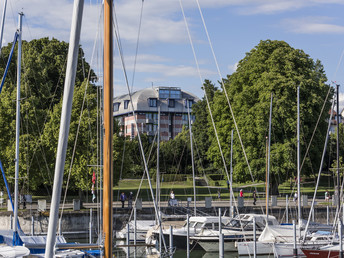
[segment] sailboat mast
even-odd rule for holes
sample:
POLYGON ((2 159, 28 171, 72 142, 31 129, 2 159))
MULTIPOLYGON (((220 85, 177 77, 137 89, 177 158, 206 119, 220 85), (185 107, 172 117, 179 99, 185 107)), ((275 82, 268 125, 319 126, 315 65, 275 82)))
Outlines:
POLYGON ((17 224, 18 214, 18 196, 19 190, 18 192, 19 186, 19 144, 20 122, 20 106, 21 72, 21 66, 22 40, 21 42, 22 36, 22 19, 23 13, 19 13, 18 28, 18 46, 17 69, 17 88, 16 111, 16 140, 15 147, 16 145, 15 152, 15 184, 14 197, 15 201, 14 206, 14 219, 13 217, 14 232, 17 232, 18 228, 17 224))
POLYGON ((112 14, 113 0, 105 0, 104 3, 104 76, 104 136, 103 140, 104 144, 103 149, 103 231, 105 236, 104 243, 104 257, 108 258, 112 257, 113 229, 113 153, 113 149, 112 145, 113 135, 113 67, 112 22, 112 14))
MULTIPOLYGON (((339 127, 339 122, 340 124, 339 115, 339 84, 337 84, 336 87, 336 93, 337 103, 336 107, 337 117, 336 116, 337 122, 337 134, 336 138, 337 144, 337 151, 336 155, 337 163, 337 196, 338 216, 339 230, 342 230, 343 226, 340 214, 341 208, 341 204, 340 200, 341 196, 340 192, 341 188, 340 175, 340 171, 339 152, 339 132, 340 134, 339 127)), ((340 249, 339 252, 339 257, 342 258, 343 258, 343 254, 342 237, 340 237, 339 242, 340 249)), ((339 233, 339 236, 343 235, 339 233)))
MULTIPOLYGON (((267 166, 266 191, 266 197, 267 195, 266 202, 266 209, 267 221, 268 222, 269 211, 269 195, 270 177, 270 154, 271 136, 271 132, 272 114, 272 109, 273 93, 271 93, 270 111, 269 120, 269 132, 267 144, 267 166)), ((269 224, 267 223, 267 225, 269 224)))
POLYGON ((160 110, 161 106, 160 103, 160 99, 158 99, 158 118, 157 137, 157 160, 156 167, 157 171, 156 176, 156 200, 157 204, 158 212, 160 212, 160 110))
POLYGON ((4 23, 5 21, 6 10, 7 4, 7 0, 5 0, 4 3, 3 11, 2 16, 1 27, 0 42, 0 54, 1 52, 3 37, 4 23))
POLYGON ((77 65, 78 61, 79 45, 81 27, 84 2, 83 0, 75 0, 74 4, 70 38, 69 43, 68 56, 65 81, 61 117, 59 137, 56 157, 54 181, 51 203, 47 236, 45 257, 47 258, 54 257, 54 249, 56 237, 56 231, 58 219, 59 207, 61 196, 65 163, 68 141, 72 108, 72 104, 75 81, 77 65))
POLYGON ((192 128, 191 124, 190 107, 190 101, 191 100, 187 99, 188 116, 189 129, 190 139, 191 156, 192 166, 193 180, 194 204, 194 216, 196 216, 196 194, 195 177, 195 169, 194 162, 193 145, 192 128))
POLYGON ((297 89, 297 191, 298 211, 298 218, 299 230, 301 230, 301 205, 300 186, 300 86, 298 86, 297 89))

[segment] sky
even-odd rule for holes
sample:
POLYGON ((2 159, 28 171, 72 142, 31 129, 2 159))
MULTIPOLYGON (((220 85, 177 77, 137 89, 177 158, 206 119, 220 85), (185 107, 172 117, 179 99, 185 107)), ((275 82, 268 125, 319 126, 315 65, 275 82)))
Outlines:
MULTIPOLYGON (((258 45, 261 40, 282 40, 287 42, 291 47, 302 50, 314 60, 319 59, 323 65, 329 83, 334 82, 340 84, 340 106, 344 108, 344 64, 342 59, 344 51, 344 0, 167 0, 114 0, 116 18, 126 72, 130 89, 137 90, 153 86, 168 86, 179 87, 196 95, 200 98, 204 95, 201 86, 205 78, 215 82, 234 72, 237 64, 251 49, 258 45), (188 34, 193 41, 191 46, 188 34), (196 62, 193 53, 193 48, 196 56, 196 62)), ((36 38, 49 37, 68 42, 69 38, 73 5, 73 1, 67 0, 8 0, 4 33, 3 45, 7 45, 12 39, 17 26, 18 12, 24 12, 23 25, 23 39, 29 41, 36 38)), ((86 58, 101 80, 102 51, 101 47, 102 19, 101 0, 85 0, 80 43, 84 50, 86 58)), ((124 76, 123 67, 116 43, 114 54, 114 95, 119 95, 128 93, 124 76)), ((0 10, 2 10, 3 1, 0 1, 0 10)))

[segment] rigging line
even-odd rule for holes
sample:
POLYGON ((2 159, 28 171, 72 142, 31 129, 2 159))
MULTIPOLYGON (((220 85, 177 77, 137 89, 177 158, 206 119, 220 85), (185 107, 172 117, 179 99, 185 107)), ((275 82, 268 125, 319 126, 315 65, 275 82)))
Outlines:
MULTIPOLYGON (((149 185, 153 203, 156 217, 159 222, 159 227, 162 234, 162 232, 161 221, 159 212, 158 211, 157 204, 155 199, 151 181, 149 173, 147 161, 146 160, 144 151, 138 126, 137 119, 135 115, 135 111, 130 91, 128 79, 125 67, 123 54, 122 49, 120 43, 118 31, 118 24, 113 21, 112 21, 115 28, 115 34, 118 50, 119 50, 120 60, 122 64, 123 71, 127 89, 128 91, 131 106, 135 124, 137 131, 137 135, 138 137, 141 154, 144 164, 145 170, 146 172, 149 185)), ((167 250, 166 243, 164 238, 162 238, 165 251, 167 252, 167 250)), ((114 16, 116 17, 115 7, 114 9, 114 16)))
MULTIPOLYGON (((208 40, 213 56, 218 73, 219 76, 222 84, 225 95, 230 109, 233 120, 239 139, 244 155, 249 171, 251 176, 252 182, 256 182, 255 181, 249 162, 247 156, 242 140, 239 130, 234 114, 232 107, 230 103, 226 88, 224 83, 223 78, 220 71, 216 56, 211 42, 210 38, 205 22, 202 11, 200 7, 199 0, 196 0, 201 17, 203 24, 208 40)), ((258 193, 256 186, 255 188, 256 192, 258 193)))
MULTIPOLYGON (((71 172, 73 165, 76 149, 77 142, 80 129, 80 126, 84 108, 85 103, 87 99, 87 90, 90 83, 90 77, 92 69, 90 68, 88 72, 87 82, 86 83, 85 87, 84 96, 80 112, 79 120, 76 134, 74 144, 72 156, 68 174, 68 180, 67 178, 66 188, 64 196, 63 205, 62 203, 61 217, 62 217, 67 194, 68 190, 69 183, 71 172)), ((93 47, 90 65, 91 63, 92 65, 94 58, 97 42, 97 40, 95 40, 93 46, 93 47)), ((96 37, 97 38, 99 31, 100 30, 97 30, 96 37)))
POLYGON ((344 48, 343 50, 338 63, 334 74, 333 77, 334 78, 336 78, 337 74, 338 71, 344 55, 344 48))
MULTIPOLYGON (((33 109, 35 116, 35 121, 39 134, 38 141, 36 141, 32 157, 30 164, 31 167, 31 165, 35 156, 37 149, 40 148, 42 153, 45 166, 48 172, 48 178, 50 182, 50 185, 52 185, 53 179, 52 181, 51 174, 52 174, 47 162, 45 153, 43 148, 40 144, 42 140, 44 128, 39 129, 39 123, 38 123, 36 110, 35 108, 33 109)), ((59 82, 61 81, 62 77, 63 71, 66 65, 67 60, 66 58, 64 64, 61 69, 58 80, 56 84, 56 85, 53 96, 54 96, 51 101, 49 106, 48 111, 52 110, 53 104, 53 102, 55 98, 57 90, 59 87, 59 82)), ((48 119, 48 113, 47 113, 43 123, 41 124, 45 125, 48 119)), ((48 192, 49 196, 51 196, 50 192, 48 192)), ((36 83, 36 79, 34 76, 35 80, 35 84, 36 83)))
POLYGON ((307 149, 304 155, 304 158, 300 168, 300 172, 302 169, 303 165, 305 161, 309 150, 314 136, 319 123, 321 118, 321 116, 324 110, 325 106, 327 102, 327 100, 331 91, 331 87, 330 86, 326 97, 323 104, 320 114, 319 114, 317 122, 313 131, 313 133, 311 137, 311 139, 307 147, 307 149))
MULTIPOLYGON (((221 145, 219 139, 216 127, 212 113, 207 93, 205 87, 203 87, 204 95, 206 100, 209 113, 212 123, 215 134, 219 148, 224 167, 228 181, 230 179, 225 159, 223 153, 221 145)), ((199 65, 195 51, 189 28, 186 19, 184 11, 181 0, 179 0, 180 5, 187 31, 189 39, 193 54, 195 62, 199 76, 201 83, 203 85, 203 81, 199 65)), ((231 191, 230 195, 232 195, 237 212, 237 214, 240 214, 238 208, 236 199, 234 195, 233 191, 231 191)), ((264 215, 264 211, 262 206, 260 206, 261 210, 264 215)), ((259 197, 258 192, 256 188, 256 192, 259 197)))
POLYGON ((139 44, 140 34, 142 22, 142 16, 143 12, 144 0, 142 0, 141 10, 139 22, 139 26, 137 38, 136 50, 134 64, 132 79, 131 92, 133 91, 134 80, 135 78, 136 69, 137 59, 139 44))
MULTIPOLYGON (((326 152, 329 135, 333 113, 334 103, 335 103, 334 98, 333 98, 330 116, 328 124, 328 128, 327 131, 324 145, 323 152, 319 169, 317 181, 312 201, 310 212, 309 214, 307 223, 305 228, 304 233, 303 239, 305 240, 312 214, 314 211, 314 207, 316 195, 318 188, 320 180, 320 178, 322 170, 323 162, 325 155, 326 152)), ((298 198, 300 198, 299 195, 298 198)))
MULTIPOLYGON (((140 190, 141 192, 141 187, 143 183, 143 181, 145 177, 145 171, 143 171, 143 175, 142 175, 141 179, 136 196, 134 200, 133 207, 136 207, 136 203, 139 196, 140 190)), ((152 144, 149 154, 148 159, 147 158, 148 162, 149 163, 153 149, 154 145, 152 144)), ((153 139, 152 143, 154 143, 157 136, 157 130, 156 132, 153 139)), ((132 210, 129 217, 128 221, 132 220, 131 219, 133 214, 133 210, 132 210)))
POLYGON ((122 180, 122 176, 124 161, 125 150, 126 144, 126 138, 124 135, 124 138, 123 151, 122 158, 121 167, 119 180, 122 180))

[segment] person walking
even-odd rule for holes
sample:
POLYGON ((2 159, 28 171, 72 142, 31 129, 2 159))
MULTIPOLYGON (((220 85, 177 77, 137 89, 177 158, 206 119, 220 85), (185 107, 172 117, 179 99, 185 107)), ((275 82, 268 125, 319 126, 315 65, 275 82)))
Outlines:
POLYGON ((325 195, 325 201, 329 201, 329 195, 328 190, 326 190, 325 195))
POLYGON ((256 192, 254 189, 253 196, 253 205, 256 205, 257 195, 256 197, 256 192))
POLYGON ((128 202, 128 208, 132 208, 133 194, 133 192, 131 192, 129 193, 128 202))
POLYGON ((124 208, 124 204, 126 199, 126 196, 123 191, 120 196, 120 200, 122 204, 122 208, 124 208))
POLYGON ((242 197, 243 197, 243 191, 244 190, 240 189, 239 196, 242 197))

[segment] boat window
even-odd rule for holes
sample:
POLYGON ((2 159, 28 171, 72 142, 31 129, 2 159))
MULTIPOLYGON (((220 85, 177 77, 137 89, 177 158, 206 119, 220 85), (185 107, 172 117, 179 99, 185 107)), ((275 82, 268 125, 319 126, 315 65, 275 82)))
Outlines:
POLYGON ((194 226, 194 228, 198 229, 196 228, 202 228, 203 223, 196 222, 194 226))
POLYGON ((205 223, 204 226, 204 228, 212 230, 210 229, 214 229, 214 224, 212 223, 205 223))

